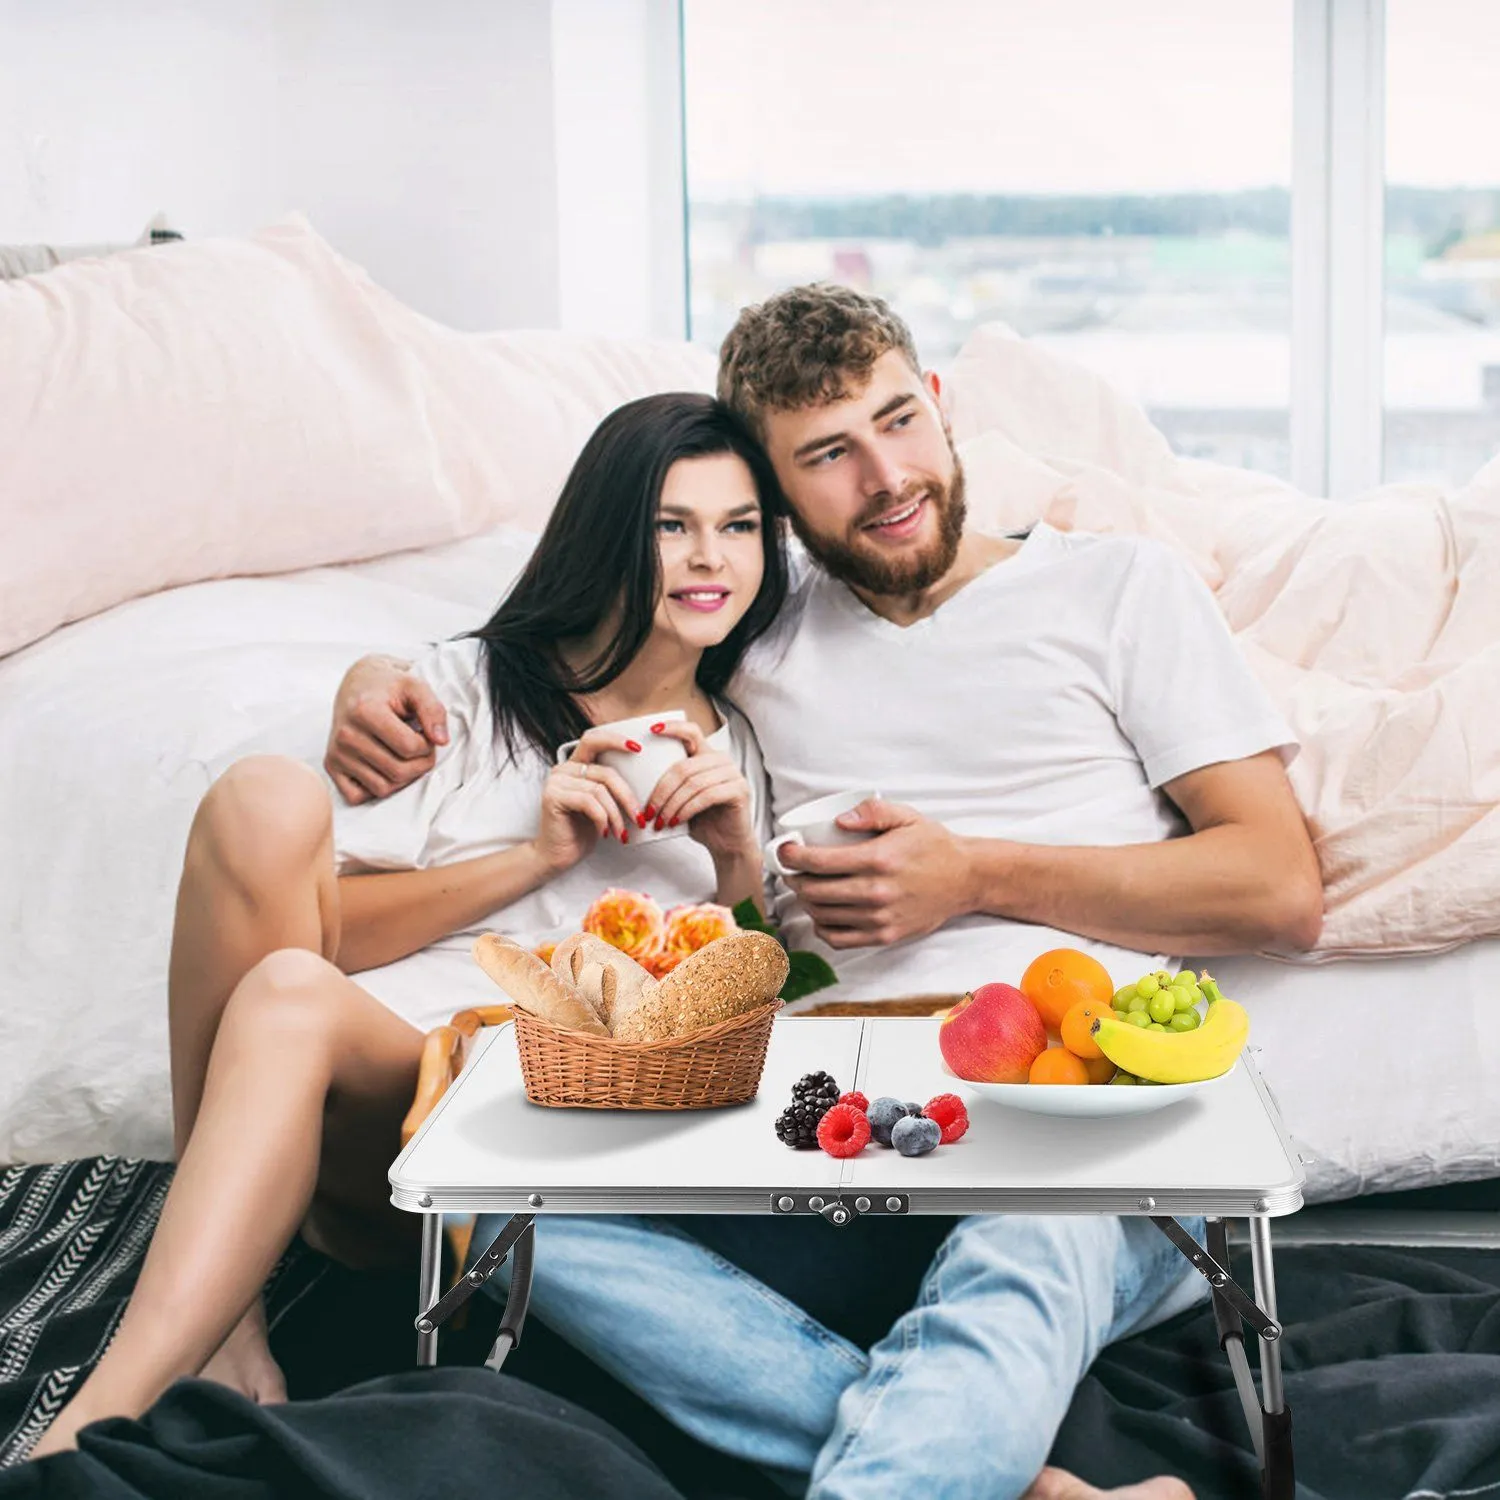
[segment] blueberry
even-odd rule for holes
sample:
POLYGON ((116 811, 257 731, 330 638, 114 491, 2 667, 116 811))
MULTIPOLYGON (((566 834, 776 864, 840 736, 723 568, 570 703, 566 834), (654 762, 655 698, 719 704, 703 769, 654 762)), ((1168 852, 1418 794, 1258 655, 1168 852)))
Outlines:
POLYGON ((937 1121, 921 1117, 908 1116, 896 1122, 891 1133, 892 1143, 898 1152, 905 1156, 917 1156, 928 1153, 939 1144, 941 1137, 941 1128, 937 1121))
POLYGON ((913 1117, 918 1117, 922 1116, 924 1107, 920 1104, 910 1101, 906 1101, 903 1107, 907 1115, 913 1117))
POLYGON ((873 1139, 882 1145, 890 1146, 892 1140, 892 1126, 907 1116, 907 1106, 891 1096, 882 1096, 872 1102, 867 1113, 873 1139))

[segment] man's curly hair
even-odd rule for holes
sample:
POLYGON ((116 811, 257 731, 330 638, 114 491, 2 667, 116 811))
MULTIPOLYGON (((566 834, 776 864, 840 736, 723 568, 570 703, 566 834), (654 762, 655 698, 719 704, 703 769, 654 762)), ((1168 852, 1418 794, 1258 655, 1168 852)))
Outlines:
POLYGON ((917 373, 921 368, 909 327, 882 299, 839 284, 819 283, 788 289, 743 310, 721 346, 717 390, 720 400, 737 413, 763 442, 765 412, 828 404, 844 397, 867 382, 875 361, 892 349, 899 350, 917 373))

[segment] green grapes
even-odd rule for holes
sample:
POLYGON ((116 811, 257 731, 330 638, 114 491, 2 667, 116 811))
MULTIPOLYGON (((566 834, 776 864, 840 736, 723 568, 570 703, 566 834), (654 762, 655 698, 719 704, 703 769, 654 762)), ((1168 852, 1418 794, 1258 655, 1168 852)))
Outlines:
POLYGON ((1147 1004, 1147 1009, 1152 1021, 1164 1024, 1170 1020, 1177 1010, 1173 993, 1169 990, 1160 990, 1157 994, 1151 997, 1147 1004))
POLYGON ((1130 1012, 1126 1016, 1127 1022, 1142 1028, 1149 1028, 1153 1023, 1148 1012, 1144 1009, 1130 1012))
POLYGON ((1132 983, 1117 990, 1112 998, 1111 1005, 1115 1010, 1124 1010, 1128 1008, 1128 1003, 1136 994, 1136 985, 1132 983))
POLYGON ((1167 1029, 1179 1033, 1185 1033, 1197 1029, 1201 1022, 1198 1012, 1194 1009, 1190 1009, 1175 1014, 1167 1021, 1167 1029))
POLYGON ((1162 986, 1154 974, 1149 974, 1138 980, 1136 986, 1137 994, 1149 1000, 1151 996, 1155 995, 1162 986))

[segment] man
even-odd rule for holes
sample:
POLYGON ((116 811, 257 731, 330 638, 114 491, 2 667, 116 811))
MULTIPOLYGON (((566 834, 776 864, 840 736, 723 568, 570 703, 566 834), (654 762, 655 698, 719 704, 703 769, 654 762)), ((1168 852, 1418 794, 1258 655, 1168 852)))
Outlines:
MULTIPOLYGON (((880 300, 834 286, 797 288, 744 311, 722 348, 718 391, 765 444, 808 557, 778 626, 751 651, 730 691, 760 736, 774 813, 859 785, 883 792, 841 821, 876 836, 841 848, 785 846, 777 909, 790 945, 820 947, 837 963, 841 996, 864 998, 961 989, 1015 976, 1042 950, 1084 942, 1122 983, 1172 955, 1311 945, 1322 921, 1319 869, 1279 755, 1292 738, 1246 668, 1206 589, 1167 550, 1139 538, 1067 536, 1040 526, 1021 542, 965 530, 964 481, 933 374, 922 374, 908 329, 880 300)), ((1166 1318, 1202 1296, 1203 1286, 1149 1220, 1001 1216, 963 1220, 935 1255, 916 1303, 866 1355, 837 1340, 824 1349, 788 1316, 759 1349, 798 1373, 780 1421, 791 1432, 809 1390, 823 1399, 808 1442, 785 1453, 739 1448, 789 1472, 811 1469, 811 1496, 884 1496, 924 1482, 946 1496, 1075 1497, 1097 1492, 1042 1465, 1075 1384, 1104 1343, 1166 1318)), ((354 668, 340 691, 328 766, 346 796, 382 795, 424 773, 441 714, 421 683, 378 661, 354 668)), ((1162 1478, 1126 1494, 1180 1496, 1178 1482, 1162 1478)), ((774 1389, 761 1402, 762 1430, 775 1420, 774 1389)))

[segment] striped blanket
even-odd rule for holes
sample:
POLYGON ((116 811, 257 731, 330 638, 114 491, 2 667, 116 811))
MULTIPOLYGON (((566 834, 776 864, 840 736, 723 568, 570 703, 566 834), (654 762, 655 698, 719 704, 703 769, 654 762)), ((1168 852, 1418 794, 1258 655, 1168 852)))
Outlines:
MULTIPOLYGON (((109 1343, 133 1286, 173 1174, 172 1164, 116 1157, 102 1157, 54 1165, 0 1168, 0 1469, 23 1458, 109 1343)), ((277 1267, 266 1290, 268 1317, 273 1322, 291 1304, 319 1258, 306 1254, 299 1241, 277 1267), (300 1265, 306 1274, 289 1274, 300 1265)))

